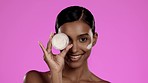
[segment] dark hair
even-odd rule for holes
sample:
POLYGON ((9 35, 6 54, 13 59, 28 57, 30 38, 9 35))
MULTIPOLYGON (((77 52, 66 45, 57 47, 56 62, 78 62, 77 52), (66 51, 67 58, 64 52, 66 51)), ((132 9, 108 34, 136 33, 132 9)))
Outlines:
POLYGON ((92 30, 93 34, 95 33, 95 23, 94 18, 91 12, 87 9, 83 7, 77 6, 71 6, 69 7, 68 7, 64 9, 59 13, 57 17, 55 26, 56 32, 57 34, 58 32, 58 30, 60 27, 61 26, 65 23, 70 22, 78 21, 79 20, 84 22, 89 25, 92 30))

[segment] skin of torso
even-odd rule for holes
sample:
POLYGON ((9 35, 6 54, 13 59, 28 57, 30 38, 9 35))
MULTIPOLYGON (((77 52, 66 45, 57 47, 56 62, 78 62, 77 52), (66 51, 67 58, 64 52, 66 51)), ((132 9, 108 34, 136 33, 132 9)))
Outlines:
MULTIPOLYGON (((28 83, 51 83, 50 80, 50 71, 46 72, 40 72, 35 70, 31 70, 33 71, 29 71, 27 74, 27 77, 25 81, 23 82, 28 83)), ((61 79, 63 79, 62 83, 110 83, 110 82, 103 80, 99 78, 92 73, 91 76, 92 77, 90 77, 86 80, 80 80, 76 82, 77 81, 72 81, 69 79, 64 77, 61 79), (91 78, 91 82, 90 80, 91 78)))

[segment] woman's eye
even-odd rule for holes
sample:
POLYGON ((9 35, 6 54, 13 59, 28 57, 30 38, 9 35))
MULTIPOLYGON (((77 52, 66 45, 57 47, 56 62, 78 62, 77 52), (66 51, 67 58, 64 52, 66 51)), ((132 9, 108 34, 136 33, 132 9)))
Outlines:
POLYGON ((80 42, 84 42, 87 41, 87 38, 80 38, 79 40, 80 42))

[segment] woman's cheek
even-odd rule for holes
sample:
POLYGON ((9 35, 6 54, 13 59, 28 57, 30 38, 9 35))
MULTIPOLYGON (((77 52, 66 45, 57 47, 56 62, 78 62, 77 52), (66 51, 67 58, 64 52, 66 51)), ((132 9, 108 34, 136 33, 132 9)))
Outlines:
POLYGON ((87 47, 88 50, 92 48, 93 42, 93 34, 90 28, 89 33, 89 35, 91 39, 91 42, 87 45, 86 49, 87 47))
POLYGON ((81 44, 81 48, 83 48, 83 50, 87 51, 91 49, 92 47, 91 41, 88 42, 84 44, 81 44))
POLYGON ((89 44, 89 46, 88 44, 86 48, 89 50, 92 48, 92 43, 89 44))

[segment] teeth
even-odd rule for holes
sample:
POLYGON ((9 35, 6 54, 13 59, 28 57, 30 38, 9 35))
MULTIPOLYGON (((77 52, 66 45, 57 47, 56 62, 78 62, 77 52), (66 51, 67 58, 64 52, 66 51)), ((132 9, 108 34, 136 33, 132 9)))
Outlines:
POLYGON ((80 55, 78 56, 72 56, 70 57, 75 59, 80 57, 80 55))

